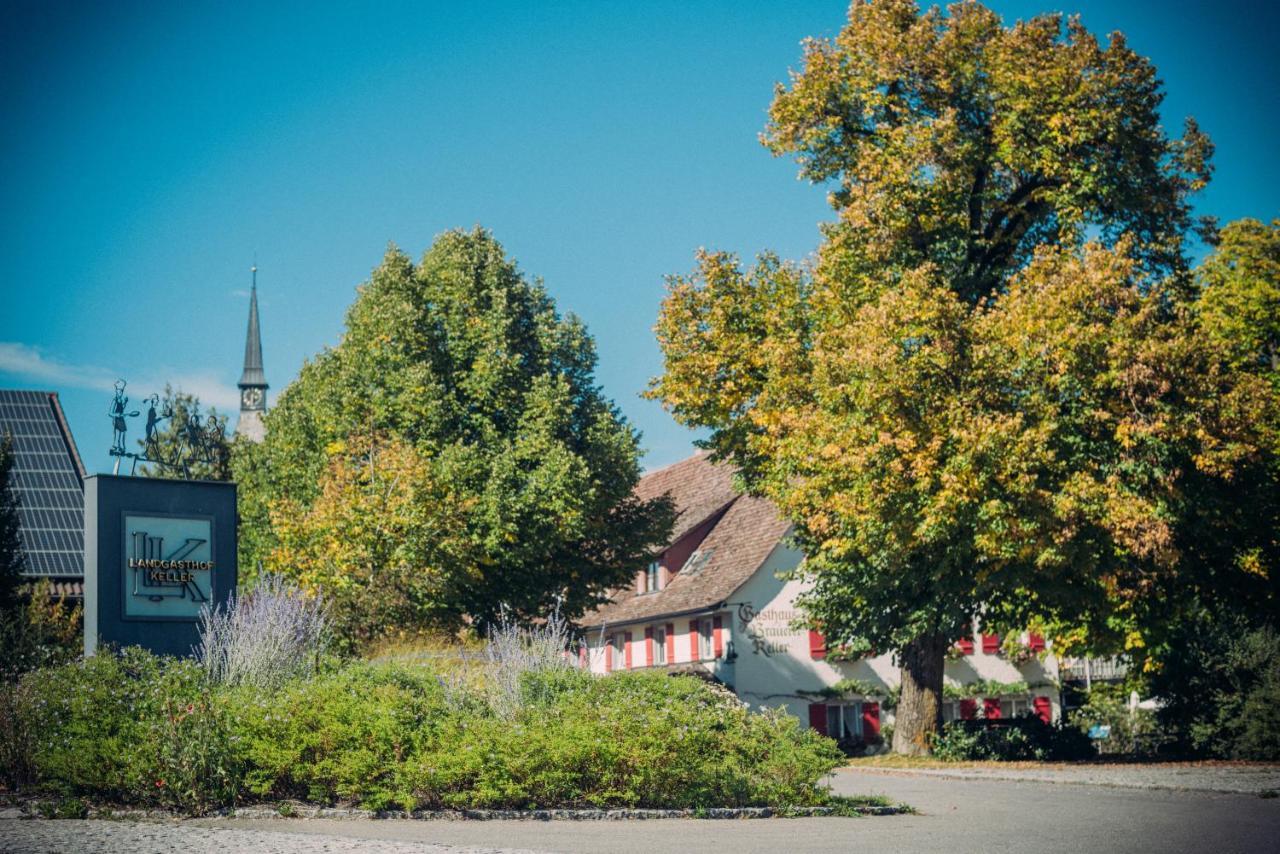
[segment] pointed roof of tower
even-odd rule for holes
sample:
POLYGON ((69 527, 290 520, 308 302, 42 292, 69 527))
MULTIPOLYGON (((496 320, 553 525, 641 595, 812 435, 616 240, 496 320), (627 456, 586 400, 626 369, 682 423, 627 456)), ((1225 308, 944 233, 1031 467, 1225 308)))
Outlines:
POLYGON ((240 386, 267 386, 263 368, 261 338, 260 334, 258 306, 256 291, 256 265, 252 267, 253 279, 251 290, 250 308, 246 340, 243 372, 238 384, 240 386))

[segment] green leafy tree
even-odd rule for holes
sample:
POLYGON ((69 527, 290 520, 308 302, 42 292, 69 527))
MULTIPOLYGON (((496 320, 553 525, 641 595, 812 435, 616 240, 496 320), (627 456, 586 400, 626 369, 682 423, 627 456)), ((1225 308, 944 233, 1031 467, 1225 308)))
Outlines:
POLYGON ((639 477, 637 433, 594 383, 595 345, 577 317, 560 315, 540 283, 527 281, 489 233, 451 231, 438 238, 418 265, 392 246, 349 310, 342 342, 308 362, 266 417, 267 437, 261 445, 236 447, 235 465, 241 490, 242 567, 265 566, 320 587, 360 587, 350 601, 392 595, 397 606, 366 630, 487 625, 505 605, 518 617, 543 615, 558 602, 567 617, 580 613, 629 576, 665 538, 673 516, 668 501, 638 502, 631 493, 639 477))
POLYGON ((155 395, 142 401, 140 412, 144 419, 144 437, 137 440, 139 448, 151 462, 141 466, 140 473, 148 477, 172 477, 225 481, 231 479, 231 443, 226 434, 226 419, 212 407, 202 414, 199 398, 166 385, 163 395, 155 395))
POLYGON ((1254 219, 1242 219, 1222 228, 1215 250, 1199 268, 1198 274, 1203 293, 1200 305, 1201 322, 1206 332, 1228 347, 1240 367, 1263 372, 1280 391, 1280 220, 1274 220, 1268 225, 1254 219))
POLYGON ((21 583, 25 560, 20 533, 19 499, 11 483, 15 459, 11 434, 5 433, 0 439, 0 613, 6 613, 12 610, 17 601, 17 590, 21 583))
POLYGON ((1009 27, 978 2, 922 11, 908 0, 853 3, 848 24, 834 40, 806 42, 804 68, 776 92, 764 141, 775 153, 797 155, 804 178, 829 185, 837 221, 823 227, 825 241, 812 271, 766 256, 746 272, 730 254, 702 254, 695 276, 673 279, 657 327, 666 366, 651 390, 685 424, 711 428, 710 448, 739 466, 750 490, 773 499, 794 523, 811 589, 801 602, 830 643, 856 650, 895 649, 903 672, 893 749, 925 753, 940 722, 944 659, 949 645, 975 620, 994 632, 1041 626, 1052 630, 1058 649, 1128 649, 1140 655, 1171 609, 1151 602, 1204 590, 1269 590, 1276 548, 1259 540, 1276 517, 1267 424, 1275 424, 1276 395, 1259 376, 1234 370, 1226 347, 1203 336, 1192 306, 1195 290, 1183 242, 1194 227, 1189 198, 1208 181, 1210 144, 1190 120, 1181 138, 1167 137, 1157 118, 1162 91, 1153 68, 1116 34, 1103 46, 1077 20, 1049 14, 1009 27), (1254 572, 1233 557, 1253 550, 1254 572))

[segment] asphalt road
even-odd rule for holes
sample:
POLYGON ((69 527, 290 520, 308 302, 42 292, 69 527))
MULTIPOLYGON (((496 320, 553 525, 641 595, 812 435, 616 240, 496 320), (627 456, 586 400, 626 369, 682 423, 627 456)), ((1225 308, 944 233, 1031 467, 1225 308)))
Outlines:
POLYGON ((880 793, 917 807, 919 815, 842 819, 582 821, 438 821, 295 819, 245 820, 214 819, 144 825, 100 821, 62 822, 22 821, 20 839, 16 827, 0 828, 0 851, 95 851, 147 854, 154 851, 387 852, 521 849, 548 852, 630 852, 643 853, 721 851, 729 854, 809 852, 1016 852, 1020 854, 1063 852, 1184 852, 1223 854, 1280 851, 1280 798, 1265 799, 1254 795, 1141 789, 1081 784, 946 778, 844 769, 835 776, 835 790, 844 793, 880 793))
POLYGON ((1057 852, 1184 852, 1224 854, 1280 851, 1280 799, 1263 799, 1253 795, 1141 790, 1092 785, 952 779, 846 770, 836 774, 834 788, 841 793, 880 793, 918 808, 919 815, 851 819, 699 820, 660 820, 636 822, 525 822, 300 821, 283 820, 215 822, 239 828, 325 834, 334 837, 421 842, 456 846, 515 847, 542 851, 644 854, 722 850, 733 854, 869 850, 903 852, 1016 852, 1022 854, 1057 852))

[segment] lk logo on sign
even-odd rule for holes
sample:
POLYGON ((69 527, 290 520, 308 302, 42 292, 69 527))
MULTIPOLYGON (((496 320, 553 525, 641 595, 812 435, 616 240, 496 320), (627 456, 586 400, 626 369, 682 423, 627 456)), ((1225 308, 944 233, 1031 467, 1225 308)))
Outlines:
POLYGON ((131 579, 126 595, 125 616, 184 619, 197 617, 201 606, 209 600, 215 563, 212 559, 211 524, 210 519, 126 515, 125 534, 127 545, 127 566, 131 579))

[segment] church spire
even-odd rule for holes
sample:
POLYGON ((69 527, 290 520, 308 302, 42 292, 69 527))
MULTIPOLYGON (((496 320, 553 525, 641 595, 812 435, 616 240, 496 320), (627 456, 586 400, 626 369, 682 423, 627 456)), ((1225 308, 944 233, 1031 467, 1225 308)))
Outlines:
POLYGON ((262 441, 265 435, 265 426, 262 419, 266 406, 265 392, 268 387, 263 368, 261 339, 256 284, 256 262, 251 269, 253 275, 250 297, 250 307, 243 370, 238 385, 240 389, 240 415, 235 432, 253 441, 262 441))
POLYGON ((259 315, 256 288, 256 275, 257 269, 256 264, 250 269, 253 275, 251 290, 249 315, 245 349, 243 372, 238 384, 242 388, 249 386, 257 386, 265 388, 267 385, 263 369, 261 338, 259 324, 259 315))

